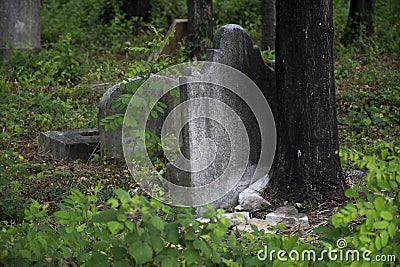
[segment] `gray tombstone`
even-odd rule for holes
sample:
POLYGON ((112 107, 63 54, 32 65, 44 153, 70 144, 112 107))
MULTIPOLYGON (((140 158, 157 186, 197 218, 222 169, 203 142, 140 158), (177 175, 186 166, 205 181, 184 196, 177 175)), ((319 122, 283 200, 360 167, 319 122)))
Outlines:
POLYGON ((213 49, 209 49, 207 55, 207 61, 210 61, 225 64, 241 71, 252 79, 260 89, 266 98, 273 113, 276 120, 276 100, 277 94, 276 89, 275 66, 275 61, 269 61, 266 64, 261 55, 260 50, 257 46, 253 46, 253 42, 248 34, 241 26, 233 24, 222 26, 215 36, 213 42, 213 49))
POLYGON ((0 3, 0 46, 7 45, 18 48, 24 49, 29 47, 34 49, 39 50, 41 45, 40 11, 41 4, 41 0, 2 0, 0 3))
MULTIPOLYGON (((190 160, 190 171, 183 171, 172 164, 168 164, 167 173, 168 180, 181 186, 200 187, 211 184, 222 175, 227 178, 227 182, 230 183, 229 178, 237 175, 241 176, 240 181, 227 193, 217 191, 224 190, 214 186, 209 193, 202 191, 202 195, 192 196, 192 200, 187 202, 199 203, 204 199, 212 199, 217 194, 222 193, 222 197, 209 203, 215 207, 228 209, 237 205, 239 193, 253 183, 256 166, 259 162, 262 144, 259 124, 253 111, 238 95, 220 85, 210 84, 210 80, 226 79, 226 73, 221 73, 211 65, 206 64, 200 72, 193 71, 186 76, 180 78, 181 103, 188 103, 181 116, 184 121, 181 136, 183 143, 181 150, 184 156, 190 160), (242 147, 249 147, 249 153, 234 153, 242 147), (211 99, 199 105, 196 101, 206 98, 211 99), (212 162, 206 169, 202 168, 206 161, 210 162, 212 156, 212 162), (231 165, 232 157, 236 160, 236 164, 231 165), (206 83, 193 83, 193 81, 203 81, 206 83), (222 120, 212 119, 214 115, 222 120), (243 126, 245 130, 245 137, 242 131, 243 126), (213 145, 207 140, 213 140, 213 145), (234 110, 233 114, 228 109, 234 110), (204 157, 204 160, 196 160, 204 157)), ((262 94, 267 99, 273 113, 276 114, 274 106, 276 96, 275 75, 273 64, 266 64, 262 58, 258 47, 253 46, 252 40, 242 27, 235 25, 226 25, 219 30, 214 39, 213 48, 207 51, 207 61, 225 64, 244 73, 258 86, 262 94)), ((254 87, 249 86, 244 81, 238 80, 235 86, 248 88, 250 90, 242 89, 247 97, 257 96, 254 87)), ((275 130, 270 137, 275 139, 275 130)), ((263 173, 263 178, 266 179, 268 173, 263 173)), ((254 112, 264 112, 262 108, 254 112)), ((266 166, 265 171, 271 166, 266 166)), ((267 112, 267 105, 264 111, 267 112)))
MULTIPOLYGON (((115 129, 110 129, 106 130, 105 126, 101 125, 100 121, 104 118, 114 115, 123 113, 124 112, 113 107, 116 101, 121 95, 131 93, 133 92, 120 84, 116 84, 107 90, 103 95, 100 101, 99 106, 98 120, 100 140, 100 150, 105 151, 109 157, 119 159, 123 158, 122 139, 122 125, 117 126, 115 129)), ((140 77, 136 77, 123 82, 122 84, 126 84, 128 82, 140 82, 140 77)))
MULTIPOLYGON (((99 105, 98 122, 99 126, 100 144, 100 150, 105 151, 108 156, 112 158, 120 159, 124 158, 124 155, 122 145, 122 124, 113 129, 107 129, 99 122, 104 118, 118 114, 122 114, 125 112, 114 108, 114 104, 119 97, 124 94, 133 94, 128 84, 137 83, 141 83, 142 78, 136 77, 123 82, 126 85, 116 84, 107 90, 102 97, 99 105)), ((169 113, 179 102, 179 98, 166 93, 159 101, 163 103, 167 106, 163 113, 159 113, 157 118, 149 117, 145 127, 156 136, 161 137, 161 129, 166 117, 169 113)), ((175 121, 179 120, 178 117, 175 121)))

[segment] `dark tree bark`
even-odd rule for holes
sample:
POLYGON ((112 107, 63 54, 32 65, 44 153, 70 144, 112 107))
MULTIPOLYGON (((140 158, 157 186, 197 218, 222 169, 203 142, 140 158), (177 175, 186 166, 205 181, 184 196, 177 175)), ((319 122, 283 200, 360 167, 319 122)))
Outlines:
POLYGON ((211 45, 212 37, 212 0, 187 0, 188 14, 188 27, 187 48, 190 57, 196 57, 200 59, 204 56, 206 47, 211 45))
POLYGON ((335 152, 339 151, 333 61, 333 35, 332 0, 325 1, 319 0, 295 0, 291 1, 277 0, 277 26, 276 59, 277 88, 278 102, 278 120, 277 124, 278 142, 272 176, 264 195, 271 200, 279 202, 284 201, 312 203, 320 203, 329 200, 342 198, 345 186, 338 154, 335 152))
POLYGON ((374 32, 374 28, 373 24, 375 0, 351 0, 348 19, 344 35, 341 41, 346 45, 350 44, 359 39, 362 34, 365 33, 365 35, 368 39, 374 32))
POLYGON ((266 50, 269 48, 273 50, 275 50, 276 31, 276 0, 262 0, 262 46, 261 44, 262 50, 266 50))
POLYGON ((122 9, 126 14, 128 19, 129 19, 133 17, 140 17, 146 19, 148 18, 148 12, 150 4, 150 0, 124 0, 123 3, 122 9))

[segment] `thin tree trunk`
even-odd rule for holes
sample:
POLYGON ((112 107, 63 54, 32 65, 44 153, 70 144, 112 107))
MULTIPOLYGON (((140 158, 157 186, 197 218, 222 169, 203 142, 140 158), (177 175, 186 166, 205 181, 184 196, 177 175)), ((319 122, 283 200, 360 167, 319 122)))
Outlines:
POLYGON ((266 50, 269 48, 273 50, 275 50, 276 31, 276 0, 262 0, 262 50, 266 50))
POLYGON ((367 38, 371 37, 374 32, 373 20, 374 16, 374 12, 375 0, 351 0, 348 19, 345 31, 344 36, 341 41, 346 45, 350 44, 360 38, 363 33, 367 38))
POLYGON ((140 17, 145 19, 146 20, 148 16, 148 12, 150 5, 150 0, 124 0, 122 8, 123 10, 126 14, 128 19, 132 18, 133 17, 140 17))
POLYGON ((314 203, 319 203, 335 199, 341 199, 345 186, 338 154, 339 149, 333 62, 333 34, 332 1, 298 0, 289 1, 283 0, 277 0, 277 21, 276 64, 278 103, 278 143, 272 177, 265 192, 266 198, 279 202, 284 201, 314 203))
POLYGON ((212 0, 187 0, 188 14, 188 27, 187 50, 191 52, 189 52, 190 57, 196 57, 200 59, 204 56, 206 47, 211 45, 212 35, 212 0))

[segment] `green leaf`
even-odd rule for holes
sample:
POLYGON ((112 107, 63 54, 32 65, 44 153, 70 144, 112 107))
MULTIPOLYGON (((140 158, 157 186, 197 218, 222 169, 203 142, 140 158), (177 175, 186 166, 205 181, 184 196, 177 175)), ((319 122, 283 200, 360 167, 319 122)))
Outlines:
POLYGON ((164 242, 160 236, 156 234, 150 235, 151 245, 156 254, 160 253, 164 248, 164 242))
POLYGON ((132 222, 127 220, 126 222, 125 220, 125 224, 126 228, 130 231, 133 231, 134 227, 134 224, 132 222))
POLYGON ((53 215, 58 218, 63 219, 70 219, 70 215, 71 216, 69 212, 62 210, 63 211, 58 211, 54 212, 54 214, 53 215))
POLYGON ((158 113, 156 111, 152 110, 151 110, 150 114, 154 119, 158 118, 158 113))
POLYGON ((385 180, 379 180, 378 182, 378 186, 383 189, 388 191, 392 190, 391 189, 389 182, 385 180))
POLYGON ((117 218, 118 221, 123 223, 127 221, 127 218, 125 214, 119 214, 118 213, 117 218))
POLYGON ((387 228, 389 236, 392 238, 394 238, 396 234, 396 228, 397 228, 395 224, 391 223, 392 224, 389 224, 388 228, 387 228))
POLYGON ((375 222, 373 225, 374 228, 377 229, 386 229, 388 226, 390 224, 386 221, 377 221, 379 222, 375 222))
POLYGON ((370 243, 371 241, 371 239, 365 236, 359 236, 359 240, 363 243, 370 243))
POLYGON ((220 264, 222 259, 221 258, 221 257, 218 253, 217 251, 213 250, 212 253, 212 258, 211 256, 213 263, 215 263, 220 264))
POLYGON ((114 259, 117 260, 123 259, 127 253, 127 250, 123 247, 112 247, 111 249, 111 253, 114 259))
POLYGON ((115 221, 111 221, 107 223, 107 225, 112 234, 113 235, 118 234, 120 230, 123 230, 124 229, 124 225, 122 223, 115 221))
POLYGON ((397 190, 398 186, 399 187, 398 183, 393 180, 390 180, 389 183, 391 187, 392 190, 397 190))
POLYGON ((187 265, 195 264, 200 257, 200 256, 197 250, 191 249, 186 249, 183 251, 183 255, 187 263, 187 265))
POLYGON ((169 257, 163 257, 161 261, 161 267, 166 267, 179 266, 179 263, 175 260, 177 259, 172 259, 169 257))
POLYGON ((134 107, 146 107, 147 105, 147 104, 146 100, 136 95, 132 97, 130 104, 131 105, 134 107))
POLYGON ((150 246, 146 243, 141 241, 137 241, 130 245, 129 249, 129 253, 134 259, 137 265, 139 265, 143 264, 152 260, 152 250, 150 246))
POLYGON ((381 197, 377 197, 374 201, 374 205, 377 210, 380 211, 384 210, 385 206, 385 202, 383 198, 381 197))
POLYGON ((198 239, 193 242, 193 247, 198 250, 202 251, 202 252, 207 258, 210 257, 211 251, 208 245, 205 241, 201 239, 198 239))
POLYGON ((128 260, 124 259, 120 259, 120 260, 115 261, 112 266, 115 267, 130 267, 130 264, 128 260))
POLYGON ((167 105, 166 104, 162 102, 158 102, 158 105, 163 108, 165 108, 163 109, 167 108, 167 105))
POLYGON ((381 156, 382 160, 386 160, 389 150, 386 148, 387 149, 382 149, 381 152, 381 156))
POLYGON ((118 188, 119 189, 115 189, 115 192, 118 197, 123 204, 128 203, 131 199, 131 198, 128 192, 127 192, 123 190, 118 188))
POLYGON ((101 267, 110 266, 110 264, 108 262, 108 258, 107 256, 96 251, 95 253, 94 251, 91 257, 88 262, 87 262, 85 266, 88 267, 101 267))
POLYGON ((162 114, 164 114, 164 109, 162 107, 158 106, 156 106, 157 111, 161 113, 162 114))
POLYGON ((39 242, 45 251, 47 250, 47 242, 44 237, 40 236, 39 235, 38 240, 39 242))
POLYGON ((284 245, 285 250, 288 251, 292 250, 295 247, 298 240, 298 237, 294 236, 290 237, 289 236, 288 240, 285 240, 284 245))
POLYGON ((84 224, 80 224, 82 225, 78 225, 76 228, 76 229, 78 233, 84 231, 86 229, 86 225, 84 224))
POLYGON ((381 241, 382 247, 386 247, 387 243, 388 245, 389 236, 387 232, 386 231, 382 231, 381 236, 381 241))
POLYGON ((345 196, 349 198, 358 198, 359 196, 358 192, 352 188, 350 188, 345 191, 345 196))
POLYGON ((22 250, 18 253, 20 254, 22 258, 30 259, 31 257, 31 253, 27 250, 23 249, 25 250, 22 250))
POLYGON ((189 228, 191 229, 188 229, 184 236, 185 240, 189 240, 187 241, 193 240, 195 239, 196 235, 193 228, 189 228))
POLYGON ((129 244, 133 243, 139 240, 139 237, 137 233, 135 232, 130 232, 126 235, 125 240, 127 244, 129 244))
POLYGON ((176 222, 171 222, 173 223, 168 223, 165 227, 166 237, 167 241, 173 244, 178 244, 179 242, 179 234, 178 225, 180 225, 176 222))
POLYGON ((375 247, 378 249, 376 250, 381 250, 382 246, 380 237, 378 236, 376 236, 375 241, 375 247))
POLYGON ((92 217, 92 221, 95 222, 99 222, 106 223, 111 221, 116 220, 118 213, 116 210, 112 209, 109 209, 102 211, 97 214, 96 214, 92 217))
POLYGON ((161 231, 165 230, 164 229, 164 225, 165 223, 157 216, 155 216, 150 219, 151 224, 158 230, 161 231))
POLYGON ((380 215, 383 219, 387 221, 391 221, 393 219, 393 215, 388 211, 382 211, 380 214, 380 215))
POLYGON ((31 249, 34 253, 37 258, 41 257, 40 256, 40 243, 36 240, 30 240, 30 244, 29 244, 31 249))
POLYGON ((105 241, 97 241, 99 242, 95 242, 93 245, 93 249, 98 250, 104 250, 108 249, 109 245, 110 246, 109 242, 105 241))

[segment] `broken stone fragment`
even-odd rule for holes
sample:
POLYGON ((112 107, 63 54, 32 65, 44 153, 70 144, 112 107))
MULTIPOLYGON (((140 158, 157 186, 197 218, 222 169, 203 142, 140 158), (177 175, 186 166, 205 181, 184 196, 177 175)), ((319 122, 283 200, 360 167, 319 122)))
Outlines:
POLYGON ((277 230, 274 228, 280 223, 284 223, 287 228, 297 227, 306 228, 310 228, 307 215, 303 214, 304 213, 299 213, 295 207, 291 205, 287 205, 277 209, 273 212, 266 215, 264 220, 255 218, 250 219, 247 223, 241 224, 235 227, 235 230, 240 232, 241 231, 252 232, 251 224, 255 226, 260 230, 264 230, 266 234, 267 233, 276 233, 277 230))
POLYGON ((300 226, 304 228, 309 228, 310 226, 309 224, 307 215, 302 213, 299 213, 295 207, 291 205, 287 205, 276 209, 274 212, 270 213, 265 216, 265 220, 266 220, 278 223, 282 222, 285 223, 286 227, 288 228, 300 226))
MULTIPOLYGON (((219 216, 221 216, 230 219, 231 226, 235 226, 240 224, 244 224, 248 222, 250 220, 250 216, 249 212, 235 212, 233 213, 224 213, 219 216)), ((203 223, 209 223, 211 219, 200 217, 196 219, 196 220, 203 223)))
POLYGON ((237 210, 255 211, 257 210, 264 206, 269 206, 270 204, 268 201, 263 198, 257 193, 251 190, 245 190, 239 194, 239 198, 238 203, 240 204, 234 208, 237 210))
POLYGON ((276 230, 274 229, 276 225, 276 222, 272 221, 265 220, 256 218, 252 218, 245 224, 241 224, 235 227, 235 230, 240 232, 241 231, 245 231, 249 233, 253 232, 253 230, 251 226, 252 225, 256 226, 258 230, 264 230, 266 234, 267 233, 276 233, 276 230))

